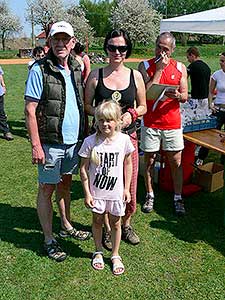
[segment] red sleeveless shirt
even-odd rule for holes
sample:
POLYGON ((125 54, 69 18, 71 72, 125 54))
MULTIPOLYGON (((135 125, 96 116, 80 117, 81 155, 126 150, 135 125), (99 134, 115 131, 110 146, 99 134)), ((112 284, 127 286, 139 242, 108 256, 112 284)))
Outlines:
MULTIPOLYGON (((178 129, 181 128, 181 124, 180 105, 177 99, 168 98, 163 101, 159 101, 157 106, 153 112, 152 108, 156 99, 147 99, 147 112, 144 116, 144 126, 164 130, 178 129)), ((176 85, 180 85, 182 74, 182 64, 172 59, 171 58, 169 64, 165 68, 162 73, 159 83, 164 84, 176 85)), ((156 71, 156 65, 154 62, 155 58, 152 59, 145 62, 145 66, 147 65, 146 71, 151 79, 156 71)))

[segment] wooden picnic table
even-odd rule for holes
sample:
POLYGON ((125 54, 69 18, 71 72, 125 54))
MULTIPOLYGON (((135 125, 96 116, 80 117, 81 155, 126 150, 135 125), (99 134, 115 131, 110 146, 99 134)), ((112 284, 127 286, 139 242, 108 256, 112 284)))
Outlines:
MULTIPOLYGON (((197 131, 193 132, 185 133, 183 135, 185 139, 192 142, 196 144, 207 148, 211 150, 216 151, 224 155, 225 155, 225 143, 221 142, 221 137, 220 135, 224 136, 224 132, 221 131, 216 129, 208 129, 206 130, 197 131)), ((225 171, 224 173, 224 226, 225 224, 225 171)))

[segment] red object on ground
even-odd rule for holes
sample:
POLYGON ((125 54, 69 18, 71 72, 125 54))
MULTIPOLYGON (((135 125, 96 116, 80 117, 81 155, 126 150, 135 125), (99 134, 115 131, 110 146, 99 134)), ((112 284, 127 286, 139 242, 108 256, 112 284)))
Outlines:
MULTIPOLYGON (((195 159, 195 144, 186 140, 185 141, 185 145, 184 149, 182 153, 182 157, 183 177, 183 184, 182 195, 185 196, 189 196, 194 193, 200 191, 202 188, 199 186, 191 183, 193 172, 194 167, 193 166, 195 159)), ((161 166, 159 174, 159 182, 160 188, 166 191, 170 192, 174 192, 173 186, 173 182, 170 168, 169 163, 164 151, 161 151, 162 163, 163 167, 161 166)))

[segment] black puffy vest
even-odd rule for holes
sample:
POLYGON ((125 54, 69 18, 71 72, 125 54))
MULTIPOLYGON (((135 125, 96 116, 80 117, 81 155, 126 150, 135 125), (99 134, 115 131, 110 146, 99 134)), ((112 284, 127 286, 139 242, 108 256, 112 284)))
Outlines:
MULTIPOLYGON (((36 111, 36 115, 38 124, 39 134, 41 143, 56 144, 63 144, 62 129, 62 124, 64 117, 66 99, 65 82, 63 76, 60 72, 57 67, 57 60, 50 49, 48 55, 43 59, 38 62, 43 74, 43 92, 36 111)), ((69 56, 68 62, 75 91, 78 109, 79 109, 80 117, 79 140, 83 140, 84 128, 84 119, 83 96, 83 88, 82 84, 81 71, 79 63, 71 56, 69 56)))

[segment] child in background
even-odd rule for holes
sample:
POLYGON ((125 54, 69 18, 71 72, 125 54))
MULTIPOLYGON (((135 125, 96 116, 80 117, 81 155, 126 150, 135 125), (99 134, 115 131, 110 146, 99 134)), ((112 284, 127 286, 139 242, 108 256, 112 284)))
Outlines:
POLYGON ((0 132, 3 132, 3 138, 8 141, 12 141, 14 139, 12 134, 10 131, 9 126, 7 120, 7 116, 4 109, 4 98, 6 91, 6 87, 3 76, 4 74, 3 70, 2 69, 0 65, 0 132))
POLYGON ((92 229, 96 250, 92 257, 92 267, 97 270, 102 270, 104 266, 102 247, 102 226, 104 223, 104 213, 108 212, 110 224, 112 232, 112 254, 111 258, 112 264, 112 270, 114 275, 121 275, 124 271, 124 266, 119 255, 119 249, 121 238, 121 218, 125 213, 125 206, 130 200, 130 187, 132 172, 132 166, 131 153, 135 150, 130 140, 129 136, 120 132, 121 124, 121 108, 117 102, 111 100, 105 101, 98 106, 95 111, 95 121, 96 133, 86 138, 78 154, 82 157, 81 161, 80 174, 85 196, 85 206, 92 209, 93 216, 92 229))
POLYGON ((44 48, 42 46, 38 46, 34 48, 32 52, 32 57, 33 57, 32 61, 29 61, 28 64, 28 68, 29 70, 36 61, 41 59, 45 57, 45 55, 44 48))

